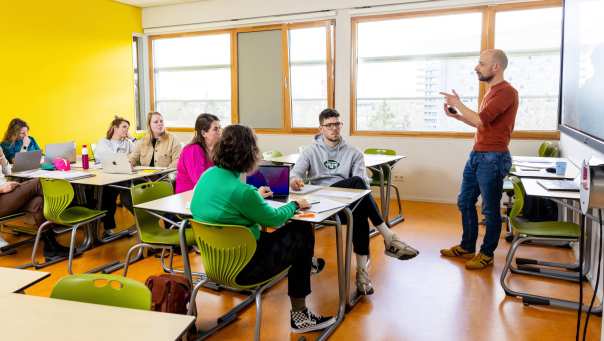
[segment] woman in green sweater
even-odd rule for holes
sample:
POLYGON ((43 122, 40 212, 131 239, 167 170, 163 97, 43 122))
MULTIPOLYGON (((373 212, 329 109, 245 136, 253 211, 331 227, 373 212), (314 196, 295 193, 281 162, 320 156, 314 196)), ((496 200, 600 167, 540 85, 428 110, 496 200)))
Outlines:
POLYGON ((333 324, 335 318, 318 316, 307 309, 304 298, 311 292, 310 279, 315 240, 312 226, 309 222, 289 221, 298 209, 309 208, 309 203, 303 199, 298 199, 276 209, 268 205, 264 198, 272 194, 268 188, 257 189, 240 181, 240 174, 253 172, 259 160, 259 150, 254 133, 250 128, 240 125, 231 125, 224 129, 220 142, 214 147, 213 160, 215 165, 204 172, 196 185, 191 204, 191 211, 194 219, 211 223, 241 225, 248 226, 257 240, 257 248, 251 260, 237 277, 237 282, 243 284, 257 283, 272 277, 291 265, 288 275, 288 293, 292 306, 290 314, 292 332, 299 333, 323 329, 333 324), (279 227, 273 232, 269 233, 260 231, 261 226, 279 227))

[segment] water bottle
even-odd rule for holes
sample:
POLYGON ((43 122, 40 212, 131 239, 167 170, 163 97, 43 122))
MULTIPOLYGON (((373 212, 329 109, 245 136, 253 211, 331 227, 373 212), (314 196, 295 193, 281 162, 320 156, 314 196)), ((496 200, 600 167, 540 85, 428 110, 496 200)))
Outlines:
POLYGON ((82 148, 82 168, 84 169, 88 169, 89 167, 89 162, 87 149, 87 145, 83 145, 82 148))

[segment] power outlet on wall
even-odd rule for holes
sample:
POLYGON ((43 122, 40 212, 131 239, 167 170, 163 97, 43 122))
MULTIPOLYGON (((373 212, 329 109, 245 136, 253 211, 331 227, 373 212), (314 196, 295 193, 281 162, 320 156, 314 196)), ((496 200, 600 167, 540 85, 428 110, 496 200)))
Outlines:
POLYGON ((403 182, 404 177, 401 175, 393 175, 393 181, 399 182, 403 182))

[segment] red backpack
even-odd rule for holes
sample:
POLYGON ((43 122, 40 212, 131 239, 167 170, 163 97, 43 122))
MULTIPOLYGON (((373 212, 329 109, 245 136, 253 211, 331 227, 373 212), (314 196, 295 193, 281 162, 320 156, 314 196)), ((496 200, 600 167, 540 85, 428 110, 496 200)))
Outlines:
POLYGON ((167 274, 162 274, 158 276, 152 275, 146 280, 145 285, 150 289, 152 296, 152 302, 151 309, 154 311, 182 314, 187 314, 187 305, 188 305, 191 293, 191 286, 187 279, 182 276, 167 274))

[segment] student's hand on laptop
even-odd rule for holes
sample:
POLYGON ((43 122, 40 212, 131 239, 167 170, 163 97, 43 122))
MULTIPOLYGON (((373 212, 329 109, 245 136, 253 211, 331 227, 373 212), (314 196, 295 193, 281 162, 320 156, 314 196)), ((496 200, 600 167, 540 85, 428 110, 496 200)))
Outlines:
POLYGON ((7 182, 2 185, 0 185, 0 194, 4 194, 12 192, 13 190, 19 186, 20 186, 20 183, 10 181, 12 182, 7 182))
POLYGON ((302 198, 294 200, 298 204, 299 208, 300 209, 302 210, 310 208, 311 207, 310 203, 305 199, 302 198))
POLYGON ((258 189, 259 194, 264 198, 272 197, 273 193, 268 186, 262 186, 258 188, 258 189))
POLYGON ((302 179, 298 178, 293 178, 290 183, 290 186, 293 190, 298 191, 303 187, 304 187, 304 183, 302 179))

